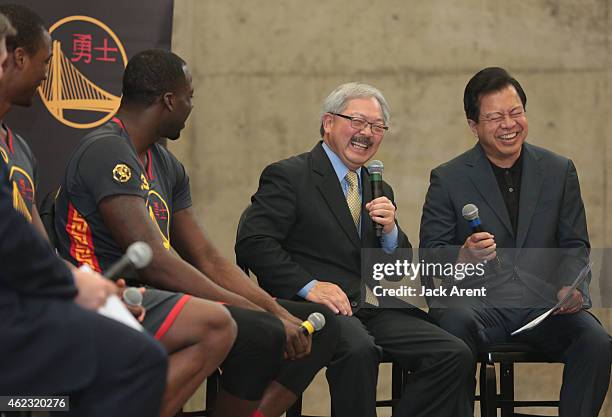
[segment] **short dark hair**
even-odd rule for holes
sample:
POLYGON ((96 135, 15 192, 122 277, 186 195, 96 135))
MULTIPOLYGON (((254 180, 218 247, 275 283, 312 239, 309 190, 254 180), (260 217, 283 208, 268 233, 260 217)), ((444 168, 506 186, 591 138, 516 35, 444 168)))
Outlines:
POLYGON ((183 68, 185 61, 177 55, 169 51, 160 49, 150 49, 138 53, 130 59, 123 75, 123 88, 122 86, 123 100, 130 102, 149 106, 154 102, 156 98, 166 93, 175 91, 179 82, 185 80, 185 74, 183 68))
POLYGON ((520 97, 523 107, 526 110, 527 97, 519 82, 508 73, 505 69, 497 67, 488 67, 478 72, 470 79, 465 88, 464 93, 464 108, 467 119, 479 122, 480 106, 480 100, 482 96, 492 92, 496 92, 501 90, 508 86, 513 86, 520 97))
POLYGON ((0 13, 7 17, 11 24, 16 29, 16 34, 11 35, 6 37, 6 47, 9 52, 13 52, 16 48, 21 47, 30 55, 37 52, 42 43, 43 35, 47 30, 44 20, 32 10, 22 5, 11 4, 0 5, 0 13))

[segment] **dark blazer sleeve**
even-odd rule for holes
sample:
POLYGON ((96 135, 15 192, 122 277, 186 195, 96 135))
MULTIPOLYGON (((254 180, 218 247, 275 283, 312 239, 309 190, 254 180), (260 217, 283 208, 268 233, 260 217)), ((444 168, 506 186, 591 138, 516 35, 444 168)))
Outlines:
MULTIPOLYGON (((444 250, 446 261, 455 261, 458 254, 458 250, 462 243, 456 241, 456 216, 449 192, 443 181, 443 177, 436 168, 430 173, 430 184, 426 196, 421 219, 419 236, 420 238, 419 247, 428 249, 439 248, 447 248, 444 250)), ((428 253, 435 253, 435 251, 425 251, 428 253)))
POLYGON ((276 163, 267 167, 262 173, 258 190, 252 198, 252 202, 243 215, 239 226, 235 248, 237 259, 239 265, 247 265, 258 276, 260 285, 269 292, 276 296, 289 299, 295 296, 300 289, 315 278, 296 262, 292 259, 290 254, 283 248, 282 243, 289 233, 296 220, 297 212, 297 198, 295 189, 290 180, 290 174, 281 164, 276 163))
POLYGON ((71 273, 64 263, 55 254, 46 240, 19 214, 13 209, 11 196, 7 185, 5 164, 1 164, 0 188, 0 284, 26 296, 74 297, 76 291, 71 273))
POLYGON ((568 159, 563 196, 560 208, 559 221, 557 229, 558 248, 567 248, 569 256, 565 256, 558 269, 558 277, 560 286, 570 286, 577 275, 588 257, 588 251, 590 248, 584 204, 581 195, 578 177, 576 169, 572 161, 568 159))

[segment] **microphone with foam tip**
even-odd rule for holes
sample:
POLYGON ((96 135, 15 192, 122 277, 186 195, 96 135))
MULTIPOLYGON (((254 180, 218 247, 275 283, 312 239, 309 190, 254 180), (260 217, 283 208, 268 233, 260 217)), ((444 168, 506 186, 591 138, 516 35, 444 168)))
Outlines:
POLYGON ((141 292, 138 288, 134 287, 127 287, 123 292, 122 296, 123 300, 126 304, 130 306, 137 307, 142 306, 143 296, 141 292))
POLYGON ((114 264, 105 271, 103 275, 108 278, 115 280, 122 274, 131 267, 138 269, 142 268, 148 265, 152 258, 152 251, 150 246, 144 242, 138 241, 130 245, 124 255, 114 264))
POLYGON ((322 314, 318 312, 314 312, 309 315, 307 320, 303 322, 300 326, 300 330, 306 335, 311 335, 315 332, 321 330, 325 325, 325 318, 322 314))
MULTIPOLYGON (((483 228, 479 216, 479 210, 475 204, 470 203, 465 205, 462 209, 462 214, 463 218, 467 221, 471 228, 474 233, 486 232, 483 228)), ((495 268, 501 268, 501 262, 497 256, 496 256, 494 260, 495 264, 495 268)))
MULTIPOLYGON (((372 192, 372 200, 383 196, 383 188, 382 175, 384 168, 383 163, 379 160, 373 160, 368 164, 367 169, 370 175, 370 179, 372 192)), ((380 238, 382 237, 383 225, 373 222, 377 237, 380 238)))

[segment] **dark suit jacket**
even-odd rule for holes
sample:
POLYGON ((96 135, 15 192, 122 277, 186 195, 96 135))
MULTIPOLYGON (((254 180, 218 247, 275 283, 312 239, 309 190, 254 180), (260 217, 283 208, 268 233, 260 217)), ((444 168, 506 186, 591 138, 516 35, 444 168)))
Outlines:
POLYGON ((57 257, 48 244, 24 218, 14 210, 8 185, 8 177, 4 163, 0 161, 0 318, 0 332, 2 339, 0 346, 0 394, 5 395, 45 394, 49 395, 77 391, 91 382, 98 365, 94 348, 87 338, 90 331, 81 320, 75 320, 75 316, 83 312, 72 300, 77 292, 70 272, 64 263, 57 257))
MULTIPOLYGON (((511 222, 497 182, 489 162, 479 144, 463 154, 432 170, 420 227, 420 248, 454 248, 456 256, 458 249, 472 232, 467 222, 462 217, 462 207, 471 202, 479 208, 479 215, 485 229, 494 235, 504 268, 486 281, 490 288, 515 277, 521 280, 549 303, 556 301, 556 293, 562 285, 570 285, 586 261, 590 247, 585 214, 576 170, 571 160, 525 142, 523 148, 523 164, 517 234, 513 233, 511 222), (553 250, 545 248, 566 248, 567 250, 553 250)), ((590 305, 588 283, 580 288, 584 295, 586 306, 590 305)))
MULTIPOLYGON (((311 151, 270 165, 262 172, 258 190, 252 198, 252 204, 245 212, 237 235, 236 250, 238 263, 246 266, 257 275, 260 285, 273 296, 290 299, 294 298, 299 290, 313 279, 335 283, 346 292, 354 308, 360 303, 361 277, 361 248, 379 248, 380 244, 374 232, 372 222, 363 205, 372 200, 369 175, 366 168, 361 169, 363 197, 361 221, 361 240, 355 227, 338 178, 320 142, 311 151)), ((406 235, 399 229, 398 246, 404 248, 411 247, 406 235)), ((393 191, 386 182, 383 186, 384 195, 393 201, 393 191)))

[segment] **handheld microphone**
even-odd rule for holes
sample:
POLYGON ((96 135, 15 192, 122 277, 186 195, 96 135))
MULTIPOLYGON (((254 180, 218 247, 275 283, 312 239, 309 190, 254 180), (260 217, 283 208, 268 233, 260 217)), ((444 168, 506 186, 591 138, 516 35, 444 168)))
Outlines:
POLYGON ((142 306, 143 295, 139 289, 135 287, 127 287, 123 292, 122 296, 123 300, 126 304, 130 306, 137 307, 142 306))
POLYGON ((303 322, 300 326, 300 330, 302 331, 304 335, 311 335, 315 332, 321 330, 325 325, 325 318, 322 314, 318 312, 314 312, 308 316, 308 320, 303 322))
MULTIPOLYGON (((463 218, 467 221, 470 227, 474 233, 486 232, 483 228, 479 216, 479 211, 476 205, 470 203, 465 205, 462 209, 462 214, 463 218)), ((495 260, 495 268, 497 269, 501 268, 501 263, 500 259, 496 256, 494 262, 495 260)))
POLYGON ((130 245, 125 253, 116 263, 112 265, 105 271, 104 276, 114 280, 120 277, 128 268, 132 267, 139 269, 148 265, 152 258, 152 251, 150 246, 146 242, 137 241, 130 245))
MULTIPOLYGON (((382 162, 378 160, 373 160, 368 164, 367 169, 370 175, 370 179, 372 191, 372 200, 383 196, 382 175, 384 168, 384 166, 382 162)), ((380 238, 382 237, 383 225, 373 222, 377 237, 380 238)))

